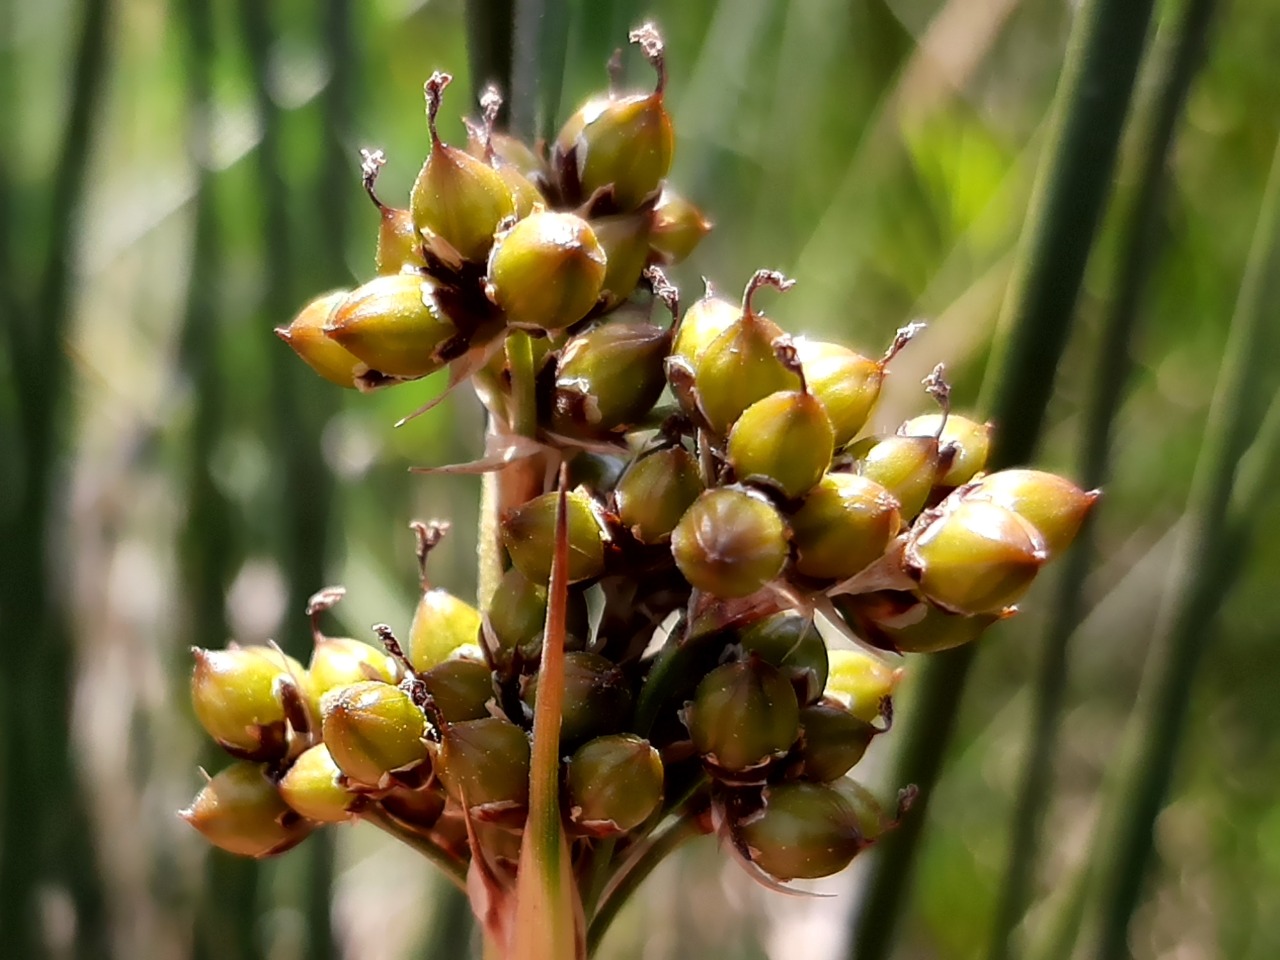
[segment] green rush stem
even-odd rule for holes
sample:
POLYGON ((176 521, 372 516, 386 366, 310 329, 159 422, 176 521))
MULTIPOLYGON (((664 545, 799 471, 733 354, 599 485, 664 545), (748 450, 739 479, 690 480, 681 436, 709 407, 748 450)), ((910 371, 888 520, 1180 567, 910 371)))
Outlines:
MULTIPOLYGON (((1087 0, 1077 13, 1055 102, 1052 131, 1032 195, 1013 274, 1000 317, 999 334, 980 403, 1000 426, 988 465, 992 471, 1025 462, 1033 456, 1073 317, 1088 257, 1111 187, 1116 155, 1137 70, 1143 51, 1154 0, 1087 0)), ((912 864, 975 655, 976 644, 929 657, 921 667, 916 705, 905 727, 893 771, 895 783, 918 785, 921 798, 903 825, 886 840, 873 863, 850 941, 850 955, 860 960, 884 960, 891 951, 897 922, 907 897, 912 864)))
POLYGON ((476 102, 489 82, 496 84, 503 95, 504 101, 498 120, 500 126, 505 127, 509 115, 512 78, 515 0, 465 0, 466 41, 472 82, 472 103, 476 102))
POLYGON ((427 837, 405 827, 374 807, 357 815, 359 820, 374 826, 420 853, 438 867, 452 884, 465 895, 467 891, 466 886, 466 867, 463 862, 447 853, 444 849, 427 837))
POLYGON ((536 375, 533 358, 532 339, 529 334, 522 331, 514 331, 507 337, 506 348, 511 378, 511 429, 519 436, 533 438, 537 435, 536 375))
MULTIPOLYGON (((1216 0, 1186 0, 1169 53, 1160 59, 1158 95, 1139 125, 1144 152, 1137 178, 1137 186, 1123 226, 1117 273, 1117 287, 1106 312, 1093 367, 1097 371, 1084 422, 1079 481, 1085 489, 1101 486, 1109 474, 1113 427, 1131 371, 1131 348, 1159 239, 1171 145, 1192 81, 1203 58, 1216 0)), ((1068 646, 1083 614, 1083 588, 1094 558, 1095 510, 1087 519, 1065 561, 1048 624, 1034 692, 1031 735, 1019 783, 1010 832, 1010 846, 989 947, 989 960, 1007 960, 1012 954, 1013 934, 1026 908, 1033 883, 1040 833, 1052 777, 1052 768, 1068 675, 1068 646)))

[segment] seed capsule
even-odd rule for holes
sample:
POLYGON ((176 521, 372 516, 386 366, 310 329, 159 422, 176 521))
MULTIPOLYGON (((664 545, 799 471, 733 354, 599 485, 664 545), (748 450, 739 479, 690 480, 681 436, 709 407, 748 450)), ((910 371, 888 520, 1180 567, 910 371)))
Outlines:
POLYGON ((845 776, 832 785, 850 805, 854 811, 858 828, 867 846, 877 840, 896 824, 896 820, 886 815, 883 807, 873 794, 854 779, 845 776))
POLYGON ((493 165, 511 193, 517 219, 523 219, 539 208, 545 207, 548 202, 536 185, 519 169, 508 163, 497 161, 493 165))
POLYGON ((645 740, 629 733, 595 738, 579 748, 568 762, 566 779, 570 820, 586 833, 596 837, 618 836, 639 827, 657 810, 663 797, 664 771, 658 752, 645 740))
POLYGON ((191 696, 195 713, 203 728, 220 746, 238 758, 253 760, 274 760, 284 756, 287 749, 287 724, 283 687, 294 686, 305 700, 308 696, 306 672, 297 662, 270 648, 249 646, 216 651, 193 648, 194 663, 191 681, 191 696))
POLYGON ((872 739, 880 732, 872 723, 855 716, 848 710, 834 701, 826 700, 801 709, 802 746, 803 776, 809 780, 826 783, 839 779, 861 760, 872 739))
POLYGON ((337 823, 350 819, 352 809, 359 801, 359 796, 347 790, 341 783, 341 771, 334 762, 326 745, 322 743, 308 749, 299 756, 279 783, 280 795, 288 806, 309 820, 324 823, 337 823))
POLYGON ((430 588, 423 591, 412 619, 408 641, 407 656, 416 671, 425 672, 446 661, 461 647, 478 645, 482 616, 474 607, 443 589, 430 588))
POLYGON ((434 284, 415 274, 397 274, 378 277, 358 288, 336 307, 324 329, 326 336, 349 351, 370 368, 393 376, 411 378, 428 375, 444 366, 442 355, 459 334, 458 329, 437 301, 434 284))
POLYGON ((672 533, 672 552, 678 568, 692 586, 720 598, 744 597, 754 592, 779 575, 787 558, 788 547, 785 527, 779 513, 764 496, 740 487, 723 487, 705 491, 683 515, 672 533))
POLYGON ((850 443, 866 423, 878 399, 885 375, 884 364, 861 355, 839 344, 798 338, 795 345, 809 387, 822 403, 833 426, 836 447, 841 448, 850 443))
POLYGON ((460 802, 464 800, 474 811, 476 807, 522 808, 528 803, 530 751, 529 740, 520 728, 504 719, 492 717, 447 725, 441 732, 441 742, 437 753, 436 768, 451 797, 460 802))
POLYGON ((396 662, 381 651, 366 643, 350 638, 321 637, 316 641, 308 669, 313 697, 317 703, 330 690, 362 681, 378 679, 391 685, 399 681, 399 672, 396 662))
POLYGON ((858 470, 862 476, 877 483, 898 501, 902 520, 914 518, 924 507, 935 484, 948 467, 949 462, 940 449, 938 440, 931 436, 890 436, 873 443, 858 464, 858 470))
POLYGON ((426 719, 422 711, 405 692, 395 686, 377 681, 364 681, 330 692, 323 701, 323 737, 337 766, 355 783, 368 787, 386 787, 392 774, 403 774, 422 764, 428 756, 425 741, 426 719))
POLYGON ((829 651, 829 674, 824 694, 826 698, 842 706, 858 719, 870 723, 883 715, 883 701, 892 695, 902 675, 902 670, 891 667, 878 658, 861 650, 840 649, 829 651))
POLYGON ((766 873, 780 881, 826 877, 843 870, 866 844, 858 823, 857 813, 852 804, 836 788, 816 783, 795 782, 768 786, 764 790, 762 808, 734 824, 735 835, 750 860, 766 873))
POLYGON ((848 473, 830 473, 808 494, 799 510, 791 518, 792 536, 797 549, 795 569, 802 575, 819 579, 843 580, 855 575, 881 556, 901 527, 901 517, 896 499, 878 483, 865 477, 848 473))
POLYGON ((489 259, 487 292, 491 300, 505 312, 508 322, 519 326, 550 330, 562 329, 584 318, 598 302, 606 272, 606 256, 589 224, 575 214, 537 211, 517 223, 499 238, 489 259))
POLYGON ((635 461, 619 481, 614 496, 619 519, 641 543, 654 544, 667 540, 683 515, 703 491, 704 487, 695 459, 684 446, 673 446, 659 449, 635 461))
MULTIPOLYGON (((505 670, 517 655, 525 662, 536 663, 540 655, 546 617, 547 593, 545 585, 534 584, 514 567, 506 572, 494 593, 487 610, 488 632, 495 645, 487 653, 497 669, 505 670)), ((568 597, 566 650, 580 649, 589 637, 588 613, 583 595, 579 590, 570 590, 568 597)))
MULTIPOLYGON (((558 494, 548 493, 535 498, 507 513, 502 522, 502 539, 514 566, 529 580, 540 585, 549 582, 554 546, 555 522, 558 494)), ((567 574, 570 583, 595 577, 604 570, 604 549, 607 535, 594 503, 586 492, 575 490, 567 494, 566 503, 569 554, 567 574)))
POLYGON ((950 466, 937 481, 937 485, 946 488, 954 488, 969 481, 984 468, 990 448, 992 427, 990 423, 980 423, 955 414, 949 414, 943 424, 943 414, 930 414, 917 417, 905 423, 899 428, 898 433, 905 436, 937 436, 943 446, 953 447, 950 466))
POLYGON ((1055 556, 1067 548, 1075 538, 1084 520, 1100 496, 1098 491, 1084 491, 1070 481, 1049 472, 1025 469, 1012 469, 997 472, 983 477, 964 493, 965 499, 989 501, 1013 511, 1032 525, 1043 537, 1049 557, 1055 556))
POLYGON ((313 299, 298 313, 288 326, 275 328, 275 334, 293 349, 298 356, 323 378, 342 387, 355 388, 355 374, 362 365, 360 360, 342 346, 325 335, 324 328, 334 310, 350 293, 345 290, 338 290, 313 299))
POLYGON ((492 675, 487 665, 476 660, 457 657, 435 665, 422 676, 422 680, 441 718, 450 723, 481 719, 490 716, 488 705, 495 697, 492 675))
POLYGON ((798 499, 815 487, 830 466, 834 442, 831 424, 821 403, 811 394, 803 390, 774 392, 747 407, 737 419, 729 435, 727 449, 728 458, 739 480, 762 484, 777 490, 788 499, 798 499))
POLYGON ((380 224, 375 256, 375 264, 378 275, 389 275, 399 273, 407 269, 411 271, 426 269, 426 262, 422 252, 422 238, 414 224, 411 212, 407 209, 382 206, 380 210, 380 224))
POLYGON ((837 609, 858 634, 877 646, 905 653, 933 653, 974 642, 994 623, 1003 617, 999 613, 964 616, 947 612, 912 594, 893 591, 834 598, 837 609))
POLYGON ((663 364, 671 342, 670 332, 648 323, 610 323, 571 338, 561 352, 555 382, 553 425, 557 431, 571 435, 609 431, 637 423, 650 411, 659 398, 666 384, 663 364))
POLYGON ((689 256, 711 229, 712 225, 694 204, 665 186, 652 215, 651 247, 664 263, 679 264, 689 256))
POLYGON ((696 749, 715 767, 731 773, 741 773, 758 767, 786 754, 795 742, 799 731, 799 706, 791 682, 778 670, 758 658, 723 665, 710 672, 699 684, 692 703, 686 708, 685 721, 696 749))
POLYGON ((284 803, 275 785, 268 780, 259 764, 240 761, 220 772, 207 783, 187 809, 178 814, 201 833, 209 842, 225 851, 242 856, 263 858, 285 852, 306 838, 312 826, 284 803))
POLYGON ((827 681, 828 667, 828 650, 811 617, 791 611, 780 611, 755 622, 738 636, 738 642, 746 653, 755 655, 779 670, 791 681, 801 704, 815 702, 821 695, 827 681))
POLYGON ((436 117, 444 89, 452 79, 448 74, 435 73, 427 83, 426 92, 431 143, 430 152, 411 190, 410 207, 414 225, 419 232, 437 237, 450 244, 465 261, 483 262, 493 243, 494 235, 503 219, 515 215, 515 205, 510 191, 501 175, 486 162, 471 156, 466 151, 445 145, 440 139, 436 127, 436 117))
POLYGON ((591 227, 606 257, 606 270, 601 292, 607 307, 612 308, 629 298, 635 290, 649 257, 651 215, 647 212, 595 218, 591 222, 591 227))
POLYGON ((913 531, 906 548, 904 563, 907 572, 919 581, 921 592, 938 606, 960 614, 994 614, 1013 604, 1024 594, 1048 556, 1043 539, 1029 523, 1010 510, 984 500, 966 500, 944 510, 937 518, 913 531))
POLYGON ((742 316, 740 305, 712 295, 709 285, 706 294, 687 308, 675 331, 675 337, 671 352, 672 358, 680 360, 696 371, 697 365, 709 345, 736 322, 742 316))
MULTIPOLYGON (((613 733, 621 726, 630 710, 631 697, 624 673, 617 665, 600 655, 583 651, 572 651, 565 654, 561 736, 562 744, 578 743, 590 737, 613 733)), ((533 674, 524 694, 527 705, 536 710, 539 674, 533 674)))

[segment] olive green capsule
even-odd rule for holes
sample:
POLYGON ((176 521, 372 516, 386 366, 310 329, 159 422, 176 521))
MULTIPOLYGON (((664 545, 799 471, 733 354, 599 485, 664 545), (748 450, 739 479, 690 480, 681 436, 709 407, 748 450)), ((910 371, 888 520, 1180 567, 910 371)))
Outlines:
POLYGON ((663 797, 664 769, 659 754, 646 740, 631 734, 617 734, 592 739, 577 750, 568 762, 566 779, 569 819, 583 832, 596 837, 620 836, 640 826, 658 809, 663 797))
POLYGON ((547 200, 539 189, 526 175, 513 165, 499 161, 495 163, 495 168, 511 193, 517 219, 523 219, 535 211, 546 206, 547 200))
POLYGON ((350 293, 345 290, 338 290, 313 299, 295 317, 288 326, 278 327, 273 332, 317 373, 325 379, 342 387, 355 388, 357 373, 364 367, 360 360, 338 343, 326 336, 324 329, 333 311, 350 293))
POLYGON ((329 690, 366 680, 380 680, 391 685, 399 681, 399 670, 395 660, 369 644, 350 638, 319 637, 314 646, 308 670, 312 695, 318 703, 329 690))
POLYGON ((828 783, 842 777, 861 760, 871 741, 881 731, 870 722, 854 715, 842 705, 830 700, 825 700, 805 707, 800 710, 801 740, 801 754, 804 777, 815 782, 828 783))
POLYGON ((975 642, 994 623, 1001 619, 1004 614, 997 613, 966 616, 950 613, 913 594, 894 591, 834 597, 834 602, 842 616, 858 634, 877 646, 905 653, 934 653, 975 642))
POLYGON ((896 499, 878 483, 860 475, 848 473, 828 473, 806 497, 800 508, 789 518, 796 551, 795 569, 804 576, 826 580, 843 580, 854 576, 880 557, 901 528, 901 517, 896 499))
POLYGON ((736 420, 728 438, 727 455, 738 479, 771 487, 791 501, 802 497, 816 486, 830 467, 834 446, 832 426, 820 401, 804 390, 775 392, 748 406, 736 420))
POLYGON ((822 403, 833 426, 836 448, 842 448, 852 441, 866 423, 879 397, 885 374, 884 363, 863 356, 840 344, 797 338, 795 345, 809 387, 822 403))
POLYGON ((393 775, 405 774, 426 762, 428 753, 424 737, 426 733, 426 717, 405 691, 395 686, 378 681, 362 681, 330 692, 322 702, 323 721, 322 734, 335 763, 352 782, 368 788, 384 788, 392 782, 393 775))
POLYGON ((684 197, 672 191, 670 187, 664 187, 652 215, 650 242, 651 247, 661 261, 667 264, 678 264, 687 258, 711 230, 712 224, 705 217, 701 210, 684 197))
POLYGON ((523 141, 517 137, 494 130, 488 134, 488 146, 494 156, 502 163, 512 167, 528 178, 545 173, 542 159, 523 141))
POLYGON ((725 664, 708 673, 699 684, 692 701, 685 709, 685 721, 696 749, 715 768, 733 774, 753 770, 789 752, 799 733, 799 705, 791 682, 776 668, 756 657, 739 662, 725 664))
POLYGON ((321 743, 306 750, 296 759, 279 783, 279 792, 285 803, 292 809, 309 820, 322 823, 336 823, 351 819, 353 809, 361 800, 360 796, 346 789, 342 782, 342 773, 334 761, 326 745, 321 743))
MULTIPOLYGON (((858 829, 864 840, 864 845, 870 845, 897 824, 897 820, 887 815, 881 804, 872 793, 851 777, 845 777, 838 780, 832 785, 849 804, 854 812, 858 829)), ((899 805, 899 814, 903 811, 907 802, 904 798, 913 795, 909 789, 900 794, 899 805)))
POLYGON ((735 837, 749 859, 768 875, 780 881, 826 877, 842 871, 866 844, 853 805, 834 787, 817 783, 794 782, 767 786, 763 793, 763 806, 735 823, 733 827, 735 837))
POLYGON ((836 702, 860 720, 870 723, 883 715, 885 699, 891 697, 902 676, 902 669, 891 667, 880 659, 862 650, 838 649, 829 651, 829 673, 824 693, 825 698, 836 702))
POLYGON ((984 468, 990 448, 993 426, 989 423, 980 423, 955 414, 944 415, 940 414, 929 414, 917 417, 904 423, 898 430, 898 434, 906 436, 937 436, 943 447, 951 446, 952 450, 950 466, 935 483, 939 486, 951 489, 968 482, 984 468))
POLYGON ((441 741, 436 752, 436 769, 448 792, 457 802, 464 802, 475 812, 476 808, 521 809, 527 806, 529 791, 530 743, 524 731, 507 720, 492 717, 447 725, 441 732, 441 741))
POLYGON ((419 232, 445 241, 466 261, 483 262, 491 247, 501 222, 516 213, 515 201, 502 175, 489 164, 441 141, 436 128, 436 118, 444 89, 452 79, 449 75, 436 72, 427 83, 425 89, 431 143, 430 152, 411 190, 410 209, 414 225, 419 232))
POLYGON ((1065 550, 1075 538, 1083 522, 1101 495, 1098 491, 1084 491, 1069 480, 1048 472, 1026 469, 1009 469, 990 474, 978 480, 964 493, 965 499, 989 501, 1013 511, 1033 526, 1043 538, 1050 559, 1065 550))
POLYGON ((362 181, 367 194, 379 212, 380 220, 375 257, 375 265, 379 275, 395 274, 405 270, 421 270, 427 268, 423 251, 423 239, 415 226, 410 211, 384 204, 377 194, 375 185, 380 169, 386 161, 382 151, 362 150, 362 181))
MULTIPOLYGON (((491 598, 486 614, 488 625, 486 633, 491 642, 488 654, 496 668, 505 671, 517 656, 526 663, 537 663, 540 657, 547 610, 547 586, 532 583, 515 567, 507 570, 491 598)), ((589 621, 585 598, 580 590, 570 590, 567 599, 565 649, 580 649, 589 637, 589 621)))
POLYGON ((610 431, 637 423, 652 409, 666 385, 664 362, 671 340, 669 331, 648 323, 623 323, 606 324, 571 338, 562 350, 557 367, 553 400, 553 429, 569 435, 610 431))
POLYGON ((647 212, 593 218, 591 227, 606 257, 606 270, 601 292, 607 307, 612 309, 626 300, 634 293, 649 257, 651 215, 647 212))
MULTIPOLYGON (((554 550, 555 522, 558 494, 553 492, 539 496, 508 512, 502 520, 502 539, 514 566, 530 581, 541 585, 549 582, 554 550)), ((594 502, 588 494, 580 490, 568 492, 566 503, 569 554, 567 574, 570 583, 592 578, 603 572, 607 534, 594 502)))
POLYGON ((496 699, 491 671, 485 663, 466 658, 455 658, 439 663, 425 672, 421 678, 441 719, 450 723, 481 719, 489 716, 488 704, 496 699))
POLYGON ((224 749, 236 757, 249 760, 274 760, 283 757, 287 751, 288 728, 284 686, 294 687, 305 701, 311 697, 306 672, 299 663, 275 649, 253 646, 233 647, 219 651, 193 648, 194 666, 191 681, 191 696, 195 714, 205 731, 224 749))
POLYGON ((704 487, 695 459, 685 447, 678 445, 659 449, 634 461, 617 485, 614 495, 618 518, 637 540, 648 545, 667 541, 683 515, 703 491, 704 487))
POLYGON ((427 375, 445 366, 443 354, 460 332, 437 300, 435 284, 417 274, 403 273, 377 277, 353 291, 336 307, 324 329, 326 336, 353 354, 371 369, 396 377, 413 378, 427 375))
POLYGON ((877 483, 898 501, 901 519, 906 520, 916 517, 927 503, 930 492, 948 467, 949 461, 942 451, 937 438, 930 436, 895 436, 886 437, 872 443, 858 464, 858 471, 864 477, 877 483))
POLYGON ((509 323, 522 327, 550 330, 563 329, 586 317, 598 301, 606 273, 606 256, 588 222, 571 213, 536 211, 499 236, 489 259, 486 290, 490 299, 503 310, 509 323))
POLYGON ((1026 591, 1048 556, 1043 537, 1026 521, 1008 509, 986 500, 965 500, 943 509, 932 521, 914 528, 908 541, 904 557, 904 570, 918 581, 921 592, 934 603, 951 612, 967 615, 997 613, 1016 602, 1026 591))
POLYGON ((713 341, 737 322, 742 315, 741 306, 713 295, 709 283, 705 295, 687 308, 676 329, 670 357, 687 365, 691 371, 696 371, 697 365, 707 348, 713 341))
MULTIPOLYGON (((625 674, 618 666, 603 656, 585 651, 572 651, 565 654, 563 696, 561 718, 561 744, 575 744, 591 737, 612 733, 621 727, 631 708, 631 696, 625 674)), ((530 708, 536 709, 540 674, 533 674, 525 688, 524 699, 530 708)))
POLYGON ((756 655, 767 663, 779 669, 792 683, 802 704, 815 702, 821 695, 827 681, 828 669, 828 653, 825 643, 812 618, 793 611, 779 611, 753 623, 738 635, 738 642, 746 653, 756 655))
POLYGON ((442 588, 428 588, 423 591, 412 618, 406 652, 415 671, 425 672, 446 661, 461 647, 478 647, 482 619, 479 610, 442 588))
POLYGON ((682 516, 671 536, 672 553, 678 568, 692 586, 720 598, 743 597, 755 592, 780 574, 788 556, 787 532, 779 513, 763 495, 741 487, 723 487, 705 491, 682 516))
POLYGON ((240 856, 263 858, 282 853, 299 843, 310 833, 312 825, 287 806, 276 787, 266 776, 260 765, 240 760, 210 779, 188 808, 179 812, 179 816, 193 826, 214 846, 240 856))

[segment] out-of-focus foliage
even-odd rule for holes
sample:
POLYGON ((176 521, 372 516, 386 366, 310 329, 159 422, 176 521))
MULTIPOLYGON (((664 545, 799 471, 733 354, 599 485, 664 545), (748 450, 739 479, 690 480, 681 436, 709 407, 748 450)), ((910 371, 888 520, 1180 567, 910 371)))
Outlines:
MULTIPOLYGON (((455 530, 432 558, 438 585, 471 595, 479 485, 471 478, 409 475, 407 466, 468 460, 482 448, 479 405, 462 394, 397 430, 390 425, 441 386, 438 378, 378 394, 346 396, 283 371, 272 329, 310 294, 371 276, 377 215, 359 190, 359 147, 381 147, 390 159, 378 185, 388 199, 405 196, 427 146, 420 85, 435 67, 454 73, 459 95, 470 83, 461 0, 260 4, 109 2, 106 71, 91 125, 83 199, 64 224, 50 223, 51 190, 74 92, 68 85, 85 3, 0 1, 1 283, 0 438, 18 433, 16 308, 36 305, 49 240, 70 230, 69 323, 58 346, 69 365, 49 480, 51 606, 75 636, 70 732, 98 858, 83 865, 104 896, 115 956, 154 960, 193 956, 193 919, 212 910, 209 880, 238 881, 174 814, 196 790, 201 748, 187 704, 185 646, 217 630, 249 644, 296 633, 304 617, 287 599, 324 585, 291 583, 294 507, 334 485, 314 568, 350 591, 336 614, 343 633, 364 638, 377 620, 406 633, 417 587, 408 517, 450 517, 455 530), (194 106, 192 25, 208 16, 208 102, 194 106), (290 471, 294 434, 310 437, 323 456, 290 471), (266 32, 255 85, 253 16, 266 32), (278 184, 263 170, 264 147, 280 166, 278 184), (345 167, 348 183, 338 191, 328 175, 345 167)), ((879 428, 927 409, 917 383, 937 358, 948 361, 960 410, 975 395, 1027 200, 1074 5, 1007 0, 724 0, 713 2, 570 0, 561 104, 548 129, 602 80, 604 61, 640 18, 655 17, 668 37, 669 101, 679 133, 672 179, 716 221, 716 229, 675 277, 690 298, 703 276, 736 290, 755 266, 777 267, 799 282, 772 310, 786 327, 873 349, 906 321, 925 316, 931 327, 894 365, 879 428)), ((1134 699, 1280 120, 1273 51, 1280 48, 1280 6, 1236 3, 1223 17, 1175 143, 1161 239, 1099 525, 1100 563, 1087 588, 1088 616, 1072 650, 1071 688, 1034 907, 1025 926, 1032 940, 1085 853, 1096 820, 1098 788, 1134 699)), ((1273 958, 1280 949, 1280 750, 1275 643, 1280 626, 1280 507, 1273 499, 1255 519, 1260 534, 1203 660, 1172 798, 1155 829, 1159 861, 1130 934, 1135 957, 1273 958)), ((1052 586, 1039 584, 1020 615, 985 638, 929 825, 899 955, 953 960, 984 956, 1028 710, 1027 690, 1052 586)), ((696 846, 656 875, 604 944, 605 957, 838 957, 863 868, 819 886, 840 896, 815 902, 772 897, 696 846)), ((456 919, 456 904, 412 854, 359 827, 339 833, 332 898, 337 947, 352 959, 412 957, 456 919)), ((264 956, 308 958, 313 842, 265 868, 229 917, 264 956)), ((1114 215, 1093 258, 1077 331, 1059 378, 1039 463, 1068 474, 1076 460, 1090 345, 1114 282, 1114 215)), ((36 888, 40 930, 56 945, 75 941, 71 873, 40 860, 7 869, 36 888)), ((42 809, 42 783, 14 781, 12 743, 41 726, 6 728, 0 793, 25 792, 41 857, 58 848, 62 820, 42 809)), ((1126 142, 1113 212, 1131 192, 1140 144, 1126 142)), ((0 500, 8 501, 27 463, 0 464, 0 500)), ((0 608, 0 644, 28 643, 5 627, 13 611, 0 608)), ((462 140, 455 111, 444 112, 443 136, 462 140)), ((1147 71, 1134 109, 1143 110, 1153 87, 1147 71)))

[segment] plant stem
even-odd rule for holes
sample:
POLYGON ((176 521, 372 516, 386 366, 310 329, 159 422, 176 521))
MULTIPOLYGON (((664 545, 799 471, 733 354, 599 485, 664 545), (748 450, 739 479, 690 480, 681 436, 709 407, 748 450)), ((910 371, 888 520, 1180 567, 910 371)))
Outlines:
POLYGON ((472 102, 476 101, 489 82, 496 84, 505 98, 498 119, 499 124, 505 126, 509 115, 512 78, 514 14, 515 0, 466 0, 465 8, 467 49, 472 81, 472 102))
MULTIPOLYGON (((1033 193, 1010 287, 1005 298, 998 339, 983 392, 983 404, 999 426, 989 465, 996 470, 1027 461, 1033 455, 1053 386, 1056 368, 1066 343, 1087 259, 1110 189, 1115 158, 1151 14, 1153 0, 1087 0, 1077 14, 1055 103, 1054 125, 1033 193)), ((976 649, 970 645, 929 658, 920 671, 917 705, 905 729, 894 771, 895 781, 919 786, 921 800, 903 825, 884 842, 872 868, 851 940, 851 955, 861 960, 881 960, 888 956, 910 878, 910 870, 976 649)))
POLYGON ((531 336, 523 331, 513 331, 507 336, 506 349, 511 379, 511 394, 510 403, 511 429, 519 436, 534 438, 537 432, 536 383, 531 336))
MULTIPOLYGON (((1167 178, 1167 162, 1176 127, 1207 42, 1208 26, 1217 3, 1213 0, 1187 0, 1170 53, 1163 61, 1157 99, 1141 125, 1145 151, 1138 175, 1136 191, 1124 224, 1117 273, 1117 288, 1106 313, 1093 367, 1096 372, 1084 423, 1078 482, 1086 489, 1101 486, 1109 472, 1113 426, 1131 370, 1131 347, 1156 249, 1167 178)), ((1052 764, 1068 674, 1068 644, 1082 617, 1083 587, 1094 558, 1093 537, 1096 510, 1086 521, 1065 560, 1047 630, 1035 687, 1031 734, 1012 819, 1010 847, 989 949, 990 960, 1006 960, 1011 954, 1013 932, 1026 908, 1033 880, 1039 836, 1052 775, 1052 764)))
POLYGON ((359 819, 374 826, 420 853, 437 866, 449 881, 462 892, 466 894, 466 869, 465 865, 427 837, 417 832, 406 828, 374 806, 359 814, 359 819))

